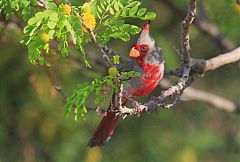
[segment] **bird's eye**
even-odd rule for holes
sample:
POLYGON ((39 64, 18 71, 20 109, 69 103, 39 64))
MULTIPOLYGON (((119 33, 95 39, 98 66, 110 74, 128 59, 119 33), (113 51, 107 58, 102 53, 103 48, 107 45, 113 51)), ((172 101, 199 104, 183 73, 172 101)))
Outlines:
POLYGON ((141 50, 144 51, 148 50, 147 49, 146 46, 141 46, 141 50))

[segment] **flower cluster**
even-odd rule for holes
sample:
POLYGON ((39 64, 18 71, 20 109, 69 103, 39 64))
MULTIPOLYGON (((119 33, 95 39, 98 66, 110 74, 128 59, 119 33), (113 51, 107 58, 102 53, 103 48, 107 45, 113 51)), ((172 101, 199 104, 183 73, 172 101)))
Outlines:
POLYGON ((96 26, 96 20, 94 16, 95 15, 93 15, 90 13, 83 13, 81 16, 81 20, 84 24, 85 25, 84 29, 85 33, 86 32, 88 31, 85 29, 86 26, 87 29, 94 30, 96 26))

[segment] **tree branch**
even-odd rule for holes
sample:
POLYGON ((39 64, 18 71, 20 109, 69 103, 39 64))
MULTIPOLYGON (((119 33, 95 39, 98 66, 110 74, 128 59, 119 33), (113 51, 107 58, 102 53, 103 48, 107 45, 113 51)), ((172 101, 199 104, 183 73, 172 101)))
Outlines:
MULTIPOLYGON (((190 86, 183 91, 183 92, 180 98, 181 101, 197 101, 206 103, 212 106, 213 108, 223 110, 227 112, 239 112, 239 106, 235 103, 229 100, 222 97, 216 95, 212 93, 194 88, 190 86)), ((166 79, 163 79, 160 84, 161 87, 165 89, 169 88, 171 86, 171 82, 166 79)))
POLYGON ((190 44, 189 39, 190 41, 189 32, 189 25, 194 21, 196 14, 196 1, 194 0, 189 0, 189 6, 188 10, 187 15, 183 21, 181 25, 181 43, 182 47, 181 54, 181 58, 184 63, 189 63, 191 58, 190 50, 190 44))
POLYGON ((193 63, 192 69, 193 73, 197 73, 202 74, 207 72, 210 71, 216 70, 216 69, 228 64, 231 64, 240 61, 240 47, 237 48, 229 52, 222 54, 217 55, 217 56, 207 60, 199 59, 192 59, 192 65, 193 63))
POLYGON ((234 63, 240 60, 240 47, 237 48, 229 52, 222 54, 219 55, 215 57, 208 60, 206 60, 206 64, 204 68, 204 72, 211 71, 212 71, 222 66, 227 64, 234 63))
POLYGON ((217 109, 223 110, 227 112, 239 112, 237 104, 229 100, 222 97, 218 96, 214 94, 208 93, 210 92, 199 90, 191 87, 187 87, 189 88, 186 88, 183 94, 182 94, 180 99, 183 101, 188 101, 193 100, 202 102, 207 103, 213 107, 217 109))

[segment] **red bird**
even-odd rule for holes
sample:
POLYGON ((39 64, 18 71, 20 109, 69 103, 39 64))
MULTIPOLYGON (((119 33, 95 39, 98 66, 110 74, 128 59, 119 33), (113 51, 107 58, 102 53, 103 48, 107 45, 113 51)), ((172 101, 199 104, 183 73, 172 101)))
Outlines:
MULTIPOLYGON (((164 73, 164 60, 163 53, 161 49, 151 37, 149 33, 150 21, 147 20, 139 36, 135 45, 131 49, 129 54, 133 58, 128 65, 133 71, 140 72, 141 76, 130 79, 129 81, 129 86, 124 87, 123 90, 124 99, 123 103, 126 103, 127 99, 136 96, 143 96, 148 94, 155 89, 158 85, 164 73)), ((117 122, 120 115, 116 115, 112 110, 114 99, 115 97, 113 96, 112 102, 111 102, 106 114, 101 121, 92 137, 88 142, 88 146, 92 147, 97 146, 101 146, 107 143, 113 134, 117 122)))

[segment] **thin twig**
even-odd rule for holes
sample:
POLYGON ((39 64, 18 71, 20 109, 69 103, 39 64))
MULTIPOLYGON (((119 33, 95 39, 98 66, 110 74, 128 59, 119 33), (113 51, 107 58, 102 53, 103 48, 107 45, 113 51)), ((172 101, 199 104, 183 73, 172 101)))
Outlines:
POLYGON ((123 96, 123 84, 121 84, 119 89, 118 98, 118 102, 117 109, 120 113, 122 108, 123 102, 122 103, 123 96))
POLYGON ((108 56, 104 49, 103 50, 103 46, 97 43, 96 37, 95 36, 93 30, 90 29, 86 27, 86 26, 82 20, 81 23, 85 29, 89 32, 91 39, 90 39, 92 44, 96 45, 96 46, 100 51, 102 54, 102 56, 106 62, 109 66, 113 66, 114 65, 112 61, 108 56))
POLYGON ((54 86, 54 87, 62 96, 65 101, 67 101, 67 96, 63 91, 60 86, 54 86))
POLYGON ((194 20, 196 16, 196 1, 194 0, 189 0, 189 6, 188 10, 187 15, 183 21, 181 25, 181 46, 182 44, 181 55, 182 61, 185 63, 189 63, 191 58, 190 50, 190 44, 189 39, 190 41, 189 32, 189 27, 192 23, 194 20))

